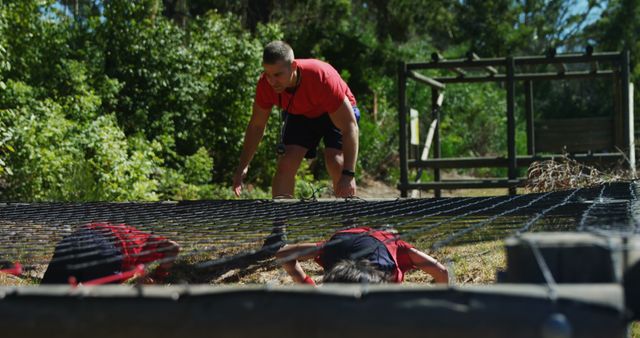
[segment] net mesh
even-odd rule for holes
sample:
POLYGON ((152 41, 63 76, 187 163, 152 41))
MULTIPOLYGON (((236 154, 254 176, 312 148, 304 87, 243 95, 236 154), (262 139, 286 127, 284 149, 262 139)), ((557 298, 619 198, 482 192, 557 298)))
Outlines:
MULTIPOLYGON (((284 226, 288 243, 313 242, 327 239, 339 229, 357 226, 391 229, 402 239, 429 253, 435 253, 444 248, 473 243, 501 240, 511 235, 531 231, 611 231, 638 232, 633 216, 636 208, 637 188, 635 182, 616 182, 593 187, 555 192, 489 197, 458 197, 433 199, 282 201, 260 200, 227 200, 141 203, 6 203, 0 205, 0 260, 7 262, 19 262, 34 280, 38 279, 52 258, 54 250, 61 240, 84 225, 98 222, 130 225, 141 231, 165 237, 179 244, 181 249, 176 266, 182 268, 181 282, 194 283, 209 282, 234 270, 241 269, 245 273, 268 266, 275 267, 273 259, 255 259, 266 239, 274 236, 274 230, 284 226)), ((85 266, 106 263, 98 261, 84 261, 85 266)))

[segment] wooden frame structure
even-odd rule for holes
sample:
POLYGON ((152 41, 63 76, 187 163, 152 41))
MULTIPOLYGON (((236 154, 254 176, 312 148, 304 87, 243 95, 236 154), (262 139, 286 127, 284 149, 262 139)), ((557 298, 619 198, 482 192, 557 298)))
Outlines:
POLYGON ((517 177, 517 167, 527 167, 534 161, 552 159, 560 154, 537 154, 535 147, 533 88, 533 81, 563 80, 574 79, 579 80, 602 79, 610 79, 614 89, 614 104, 616 108, 616 121, 612 134, 615 139, 614 146, 625 151, 626 155, 613 149, 603 152, 572 153, 573 158, 584 163, 611 163, 625 158, 629 160, 631 168, 635 170, 635 161, 632 92, 630 81, 629 51, 617 52, 595 53, 589 46, 584 54, 569 54, 557 55, 553 48, 546 55, 536 56, 489 58, 482 59, 472 53, 468 53, 466 59, 444 60, 439 54, 433 53, 431 61, 411 63, 400 62, 398 72, 399 126, 400 182, 398 186, 402 197, 407 197, 408 190, 417 189, 434 189, 436 197, 440 197, 442 189, 487 188, 508 188, 510 194, 516 194, 516 188, 524 183, 524 178, 517 177), (408 120, 407 85, 408 78, 431 88, 431 108, 433 120, 440 121, 440 116, 437 99, 447 85, 459 83, 497 82, 504 83, 506 94, 507 132, 507 157, 489 157, 441 158, 440 128, 438 122, 433 137, 433 159, 411 158, 408 143, 410 133, 408 120), (440 169, 451 168, 480 168, 482 167, 502 167, 508 169, 508 178, 481 180, 441 180, 440 169), (524 86, 527 145, 527 154, 519 156, 516 152, 516 123, 515 119, 516 103, 516 82, 522 82, 524 86), (434 182, 409 182, 409 168, 422 169, 434 169, 434 182), (418 72, 418 70, 448 70, 456 76, 428 77, 418 72), (590 71, 570 71, 566 65, 585 64, 590 65, 590 71), (556 71, 530 72, 530 67, 550 64, 556 71), (611 64, 611 69, 598 69, 601 63, 611 64), (475 73, 467 72, 476 69, 475 73), (504 69, 502 73, 497 69, 504 69))

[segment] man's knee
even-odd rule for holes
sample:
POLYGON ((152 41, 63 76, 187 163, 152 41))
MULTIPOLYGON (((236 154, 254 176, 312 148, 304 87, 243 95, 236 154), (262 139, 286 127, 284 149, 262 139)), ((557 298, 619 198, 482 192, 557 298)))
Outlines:
POLYGON ((281 174, 289 176, 291 175, 295 175, 305 154, 307 149, 302 147, 296 146, 287 146, 285 154, 279 159, 277 168, 278 174, 281 174))
POLYGON ((325 159, 327 163, 336 164, 342 165, 343 158, 343 154, 342 150, 333 148, 325 148, 325 159))

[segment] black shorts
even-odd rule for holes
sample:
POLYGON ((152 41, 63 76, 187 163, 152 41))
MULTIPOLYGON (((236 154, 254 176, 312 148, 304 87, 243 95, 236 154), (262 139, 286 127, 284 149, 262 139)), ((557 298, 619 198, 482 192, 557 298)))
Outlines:
MULTIPOLYGON (((302 115, 286 114, 285 119, 283 142, 286 145, 297 145, 309 149, 304 158, 312 159, 316 157, 317 151, 317 147, 322 138, 325 148, 332 148, 342 150, 342 135, 340 129, 333 124, 328 113, 326 113, 316 118, 309 118, 302 115)), ((357 107, 353 106, 353 110, 357 121, 359 121, 360 113, 357 107)))
POLYGON ((336 264, 342 260, 352 260, 357 261, 362 259, 367 260, 383 272, 391 272, 395 270, 396 265, 390 253, 383 243, 371 236, 365 234, 347 233, 336 233, 326 244, 320 258, 323 264, 323 268, 328 271, 336 264))
POLYGON ((304 147, 308 149, 305 158, 315 158, 317 153, 316 149, 321 139, 323 140, 325 148, 334 148, 340 150, 342 149, 342 135, 340 130, 332 122, 327 112, 326 113, 317 118, 309 118, 302 115, 287 114, 285 118, 285 123, 283 141, 284 145, 296 145, 304 147))

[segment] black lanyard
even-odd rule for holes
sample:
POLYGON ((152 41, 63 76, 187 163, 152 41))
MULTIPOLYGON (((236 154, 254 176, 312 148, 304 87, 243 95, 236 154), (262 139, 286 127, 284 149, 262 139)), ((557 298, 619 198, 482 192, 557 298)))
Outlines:
POLYGON ((286 129, 288 119, 288 115, 290 114, 289 110, 291 106, 296 94, 300 84, 300 74, 299 70, 296 70, 297 74, 297 81, 296 85, 288 102, 286 109, 282 110, 282 95, 278 93, 278 105, 281 109, 280 113, 281 117, 281 121, 280 140, 279 144, 277 146, 277 154, 282 155, 285 153, 284 138, 284 133, 286 129))

